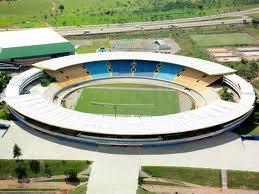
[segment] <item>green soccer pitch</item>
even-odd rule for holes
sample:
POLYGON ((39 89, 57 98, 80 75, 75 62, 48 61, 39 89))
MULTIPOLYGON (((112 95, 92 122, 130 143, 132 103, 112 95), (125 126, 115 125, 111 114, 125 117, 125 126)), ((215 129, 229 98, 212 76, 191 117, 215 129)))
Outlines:
POLYGON ((75 107, 75 110, 82 112, 89 113, 103 114, 120 115, 150 115, 154 116, 170 114, 176 113, 180 112, 179 101, 179 92, 165 88, 140 85, 126 85, 116 84, 114 85, 105 85, 97 87, 89 87, 83 89, 75 107))

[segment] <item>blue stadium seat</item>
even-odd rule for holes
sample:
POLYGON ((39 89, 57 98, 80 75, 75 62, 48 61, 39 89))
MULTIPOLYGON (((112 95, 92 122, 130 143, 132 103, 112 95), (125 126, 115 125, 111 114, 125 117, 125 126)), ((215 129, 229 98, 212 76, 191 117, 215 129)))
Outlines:
POLYGON ((151 77, 151 79, 154 75, 154 72, 156 68, 158 63, 153 61, 146 61, 138 60, 140 61, 136 61, 136 71, 134 75, 134 76, 143 77, 151 77))
POLYGON ((112 75, 115 77, 122 77, 124 76, 128 77, 132 75, 131 69, 132 67, 132 61, 128 60, 113 60, 115 61, 110 61, 112 66, 112 75))
POLYGON ((175 64, 173 64, 163 63, 161 67, 160 66, 158 73, 153 77, 156 79, 160 79, 165 80, 172 81, 174 77, 176 77, 177 74, 181 72, 182 68, 183 67, 175 64))
POLYGON ((106 61, 98 61, 96 62, 92 62, 85 64, 86 69, 88 70, 90 74, 93 79, 98 79, 103 78, 110 77, 110 73, 109 72, 107 64, 106 66, 106 61))

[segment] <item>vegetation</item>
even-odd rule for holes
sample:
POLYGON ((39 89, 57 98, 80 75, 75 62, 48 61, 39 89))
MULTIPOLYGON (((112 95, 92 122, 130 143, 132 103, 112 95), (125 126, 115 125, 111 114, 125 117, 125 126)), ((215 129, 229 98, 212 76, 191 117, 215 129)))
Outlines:
POLYGON ((79 46, 77 49, 77 53, 92 53, 97 52, 95 51, 99 48, 108 48, 110 47, 109 40, 110 39, 96 39, 94 40, 89 40, 89 42, 87 44, 79 46))
POLYGON ((11 78, 11 75, 10 74, 6 72, 1 72, 0 70, 0 94, 2 92, 5 87, 6 87, 9 82, 11 78))
MULTIPOLYGON (((259 36, 259 32, 258 27, 250 24, 241 24, 239 25, 224 25, 220 26, 200 27, 181 29, 174 28, 166 30, 149 31, 133 32, 115 34, 101 35, 91 36, 87 35, 81 36, 68 36, 67 38, 71 40, 75 39, 79 41, 82 39, 89 41, 79 47, 77 51, 80 53, 93 52, 98 48, 103 47, 109 47, 109 41, 119 39, 129 39, 158 38, 156 39, 163 38, 171 38, 175 40, 181 47, 181 51, 176 54, 182 55, 199 58, 206 60, 211 60, 207 53, 204 49, 206 48, 198 45, 190 36, 193 35, 228 34, 229 33, 244 33, 250 36, 255 38, 259 36)), ((234 66, 239 63, 231 63, 229 64, 223 63, 229 66, 234 66)))
POLYGON ((206 186, 219 187, 221 186, 220 171, 220 170, 200 168, 195 168, 175 167, 153 167, 147 166, 142 168, 142 171, 143 170, 149 174, 154 177, 158 177, 172 179, 180 181, 182 181, 206 186))
POLYGON ((218 46, 235 45, 248 45, 248 44, 252 45, 256 44, 256 40, 252 37, 247 34, 241 33, 231 33, 229 34, 219 34, 201 35, 191 35, 191 37, 197 44, 197 45, 205 47, 214 46, 218 46))
POLYGON ((0 1, 0 26, 36 27, 46 26, 49 24, 56 26, 67 25, 73 25, 77 26, 85 24, 117 23, 133 22, 138 21, 145 21, 164 20, 189 17, 224 13, 231 11, 235 11, 242 9, 252 8, 258 4, 257 0, 183 0, 168 0, 164 1, 146 0, 139 1, 137 0, 77 0, 79 1, 63 0, 48 1, 42 0, 24 0, 22 1, 0 1))
POLYGON ((85 194, 87 189, 87 188, 86 184, 82 184, 84 185, 81 185, 78 187, 69 191, 68 194, 85 194))
MULTIPOLYGON (((142 184, 152 185, 156 185, 171 186, 179 186, 179 184, 174 183, 170 182, 166 182, 156 181, 143 181, 142 184)), ((181 186, 183 186, 182 184, 181 186)))
POLYGON ((44 166, 44 175, 48 177, 51 177, 52 175, 52 171, 49 164, 47 163, 45 163, 44 166))
POLYGON ((15 144, 13 148, 13 158, 19 159, 20 156, 22 156, 21 148, 16 144, 15 144))
POLYGON ((83 183, 87 181, 89 179, 87 178, 78 178, 75 180, 73 180, 71 181, 66 178, 62 179, 53 179, 47 180, 37 181, 40 182, 64 182, 77 183, 75 182, 79 183, 83 183))
POLYGON ((249 189, 258 190, 259 188, 259 173, 257 172, 239 171, 235 171, 229 170, 228 172, 227 170, 228 182, 228 187, 231 188, 245 188, 249 189))
POLYGON ((230 67, 236 70, 237 70, 237 74, 249 81, 255 79, 257 77, 258 73, 258 63, 254 61, 248 62, 244 60, 240 61, 242 62, 236 63, 225 63, 225 65, 230 67))
POLYGON ((144 188, 139 187, 137 191, 137 194, 154 194, 156 193, 152 192, 142 189, 144 188))
MULTIPOLYGON (((40 170, 38 171, 32 170, 30 167, 31 161, 27 160, 22 160, 23 163, 26 168, 26 173, 28 178, 37 177, 49 176, 49 174, 53 175, 63 175, 65 170, 68 169, 74 169, 77 173, 85 169, 87 169, 90 163, 85 161, 69 161, 49 160, 39 160, 40 166, 40 170), (50 169, 51 173, 48 173, 50 169)), ((9 179, 10 177, 14 177, 16 174, 15 169, 17 161, 13 160, 0 160, 0 179, 9 179)))
POLYGON ((227 87, 223 87, 218 93, 220 95, 221 99, 227 101, 234 102, 234 94, 232 92, 228 92, 228 88, 227 87))
POLYGON ((15 169, 14 168, 16 175, 18 179, 27 178, 26 167, 25 163, 23 162, 25 161, 19 160, 17 162, 16 160, 15 169))
POLYGON ((30 170, 35 173, 36 173, 36 174, 40 172, 40 162, 37 160, 32 160, 29 162, 30 170))
POLYGON ((252 121, 251 118, 249 119, 243 123, 242 124, 241 126, 237 128, 234 132, 238 133, 236 134, 245 135, 259 135, 259 125, 252 121))
POLYGON ((36 191, 34 192, 49 191, 55 191, 59 189, 51 188, 16 188, 14 189, 0 189, 0 192, 16 192, 16 193, 21 192, 25 192, 28 191, 26 192, 30 191, 28 192, 36 191))
POLYGON ((7 105, 3 100, 1 103, 0 101, 0 119, 6 120, 10 120, 11 118, 11 114, 9 112, 7 105))
POLYGON ((41 86, 46 87, 50 84, 56 81, 55 80, 55 79, 48 75, 47 73, 43 72, 40 79, 41 86))
POLYGON ((255 88, 259 89, 259 80, 256 80, 254 83, 255 88))
POLYGON ((258 101, 255 105, 254 111, 250 117, 237 129, 234 131, 238 134, 245 135, 259 135, 259 105, 258 101))
POLYGON ((68 181, 75 181, 73 182, 78 181, 80 180, 78 178, 77 175, 78 172, 75 172, 77 171, 71 168, 70 169, 66 169, 64 172, 64 174, 67 178, 68 181))
POLYGON ((126 90, 121 87, 121 83, 117 90, 115 83, 112 87, 96 87, 92 88, 90 87, 83 89, 76 105, 75 110, 82 112, 86 112, 102 114, 114 114, 137 115, 161 115, 173 113, 176 113, 180 111, 179 103, 178 92, 172 90, 168 90, 164 88, 151 88, 147 89, 146 87, 135 89, 133 85, 132 89, 128 85, 126 90), (113 106, 113 104, 124 104, 122 105, 113 106))

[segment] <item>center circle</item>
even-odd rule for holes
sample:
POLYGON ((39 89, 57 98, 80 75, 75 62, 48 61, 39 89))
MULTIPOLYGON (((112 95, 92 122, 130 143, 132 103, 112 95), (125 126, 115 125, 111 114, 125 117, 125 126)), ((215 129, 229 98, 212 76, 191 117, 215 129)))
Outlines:
POLYGON ((63 97, 62 102, 62 106, 66 108, 85 113, 89 113, 106 115, 135 116, 159 116, 173 114, 190 110, 195 109, 195 103, 191 96, 176 87, 170 83, 159 81, 142 80, 129 78, 119 79, 105 79, 96 83, 87 84, 83 84, 78 88, 76 88, 63 97))

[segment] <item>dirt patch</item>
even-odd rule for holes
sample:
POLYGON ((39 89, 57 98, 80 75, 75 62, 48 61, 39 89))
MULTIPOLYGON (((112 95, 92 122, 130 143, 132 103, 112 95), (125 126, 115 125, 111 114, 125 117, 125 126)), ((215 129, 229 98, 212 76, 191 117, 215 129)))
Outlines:
POLYGON ((76 186, 69 184, 68 184, 65 182, 42 182, 24 183, 18 183, 17 180, 0 180, 0 189, 15 189, 19 188, 23 189, 27 188, 44 189, 54 189, 65 190, 69 190, 75 188, 76 186))

